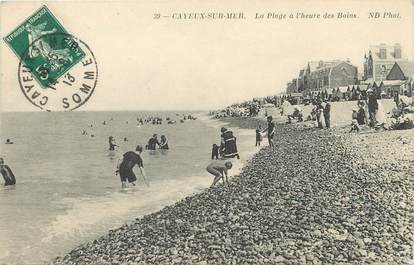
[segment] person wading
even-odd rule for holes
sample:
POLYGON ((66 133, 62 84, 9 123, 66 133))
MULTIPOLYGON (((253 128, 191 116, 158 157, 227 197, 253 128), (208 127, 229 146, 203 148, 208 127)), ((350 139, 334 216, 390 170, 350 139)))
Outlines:
POLYGON ((135 186, 135 182, 137 179, 134 173, 133 168, 137 165, 139 168, 142 176, 147 186, 149 186, 147 181, 143 163, 143 161, 140 155, 143 150, 142 146, 137 145, 135 152, 131 151, 126 152, 118 161, 116 175, 119 173, 122 185, 122 188, 126 188, 126 182, 128 179, 128 182, 135 186))
POLYGON ((153 137, 149 139, 147 146, 147 149, 150 150, 156 150, 156 146, 158 145, 159 147, 159 142, 157 136, 157 134, 153 134, 153 137))
POLYGON ((16 184, 16 180, 14 175, 12 171, 8 165, 4 164, 4 162, 3 158, 0 158, 0 172, 3 177, 5 182, 4 184, 5 186, 14 185, 16 184))

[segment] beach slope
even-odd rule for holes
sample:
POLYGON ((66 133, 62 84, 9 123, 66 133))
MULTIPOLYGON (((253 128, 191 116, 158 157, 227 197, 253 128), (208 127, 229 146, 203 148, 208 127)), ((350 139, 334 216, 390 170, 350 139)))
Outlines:
POLYGON ((123 226, 92 242, 80 246, 64 256, 54 260, 53 264, 116 264, 120 263, 137 264, 336 264, 362 264, 367 263, 406 264, 413 260, 413 229, 414 225, 413 204, 413 137, 405 132, 386 132, 367 134, 345 134, 341 132, 295 126, 279 125, 275 137, 276 151, 272 152, 266 147, 254 156, 239 176, 232 178, 229 186, 221 185, 215 188, 187 198, 173 205, 123 226))

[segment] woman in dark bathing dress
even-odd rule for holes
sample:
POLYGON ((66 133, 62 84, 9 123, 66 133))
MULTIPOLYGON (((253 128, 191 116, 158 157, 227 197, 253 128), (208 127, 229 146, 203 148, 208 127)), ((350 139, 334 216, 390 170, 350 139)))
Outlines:
POLYGON ((221 130, 222 134, 221 135, 221 151, 223 158, 232 158, 236 157, 240 159, 238 152, 236 141, 236 137, 233 136, 233 132, 223 127, 221 130))

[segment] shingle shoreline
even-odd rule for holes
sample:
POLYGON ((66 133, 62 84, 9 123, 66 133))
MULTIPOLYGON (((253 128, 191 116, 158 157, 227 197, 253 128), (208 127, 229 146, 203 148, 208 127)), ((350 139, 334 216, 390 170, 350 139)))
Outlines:
POLYGON ((123 226, 94 241, 82 245, 53 262, 56 264, 251 264, 408 264, 413 258, 413 185, 406 173, 398 168, 391 169, 377 165, 373 166, 358 157, 357 146, 349 145, 344 138, 329 131, 281 125, 277 127, 275 139, 277 150, 273 153, 266 147, 256 154, 239 175, 233 178, 229 186, 221 186, 186 198, 175 204, 123 226))

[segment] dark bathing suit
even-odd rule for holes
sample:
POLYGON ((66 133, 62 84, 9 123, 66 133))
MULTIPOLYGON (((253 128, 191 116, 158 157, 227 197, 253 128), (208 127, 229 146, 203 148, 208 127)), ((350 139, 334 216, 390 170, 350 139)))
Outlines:
POLYGON ((119 171, 121 181, 125 182, 127 179, 129 183, 136 181, 137 179, 132 169, 136 165, 137 165, 142 168, 143 168, 143 162, 140 156, 135 153, 131 151, 124 153, 122 163, 120 164, 119 171))
POLYGON ((151 138, 148 142, 148 149, 151 150, 156 150, 156 146, 158 142, 155 138, 151 138))
POLYGON ((269 140, 273 138, 274 134, 274 131, 275 125, 273 121, 272 122, 268 122, 268 138, 269 140))
POLYGON ((226 130, 222 135, 222 137, 224 142, 223 146, 224 151, 224 155, 222 155, 226 158, 231 158, 240 156, 238 154, 238 153, 236 141, 236 137, 233 136, 233 132, 229 130, 226 130))
POLYGON ((2 175, 5 181, 5 186, 11 185, 15 185, 16 183, 15 177, 9 166, 5 165, 4 165, 2 170, 0 172, 2 175))
POLYGON ((111 140, 109 140, 109 147, 110 145, 109 150, 111 151, 115 150, 115 146, 117 145, 113 144, 113 141, 111 140))
POLYGON ((168 142, 166 139, 165 142, 161 142, 160 145, 161 145, 161 149, 169 150, 167 149, 169 149, 168 142))

